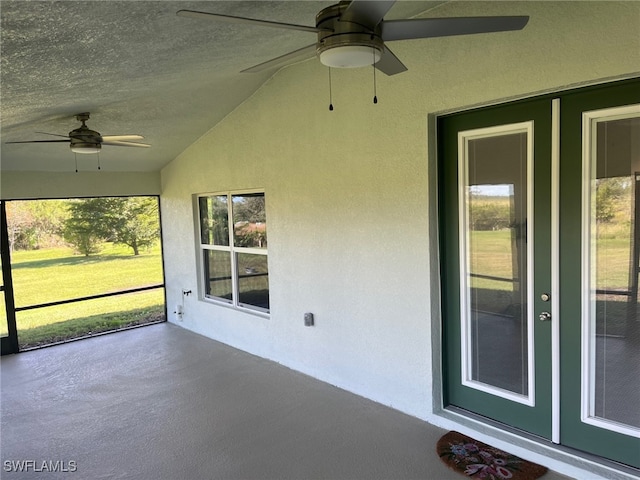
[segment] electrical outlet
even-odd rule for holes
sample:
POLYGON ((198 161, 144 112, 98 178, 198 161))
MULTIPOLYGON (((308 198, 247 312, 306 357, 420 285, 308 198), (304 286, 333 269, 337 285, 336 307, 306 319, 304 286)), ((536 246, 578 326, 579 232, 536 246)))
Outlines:
POLYGON ((184 321, 183 320, 184 309, 182 304, 177 304, 174 313, 176 320, 180 321, 184 321))

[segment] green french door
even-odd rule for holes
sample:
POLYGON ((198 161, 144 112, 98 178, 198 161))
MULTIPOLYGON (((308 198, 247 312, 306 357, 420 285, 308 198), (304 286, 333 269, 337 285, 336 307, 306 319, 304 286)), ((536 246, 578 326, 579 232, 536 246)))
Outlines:
POLYGON ((463 408, 545 438, 551 437, 551 321, 534 321, 540 313, 550 310, 542 296, 551 294, 550 256, 551 242, 549 224, 544 220, 550 216, 551 148, 550 103, 546 101, 532 101, 442 118, 440 124, 442 160, 441 164, 440 201, 443 232, 441 250, 444 254, 442 269, 446 341, 447 403, 463 408))
POLYGON ((640 82, 636 81, 566 94, 561 101, 561 123, 562 141, 560 171, 560 281, 562 296, 560 304, 560 356, 561 378, 560 443, 640 468, 640 317, 638 313, 638 276, 640 264, 640 82))
POLYGON ((638 276, 640 265, 640 186, 640 83, 629 81, 603 87, 592 88, 440 117, 439 122, 439 208, 445 385, 443 389, 445 405, 463 409, 550 441, 637 467, 640 459, 640 332, 638 317, 638 276))

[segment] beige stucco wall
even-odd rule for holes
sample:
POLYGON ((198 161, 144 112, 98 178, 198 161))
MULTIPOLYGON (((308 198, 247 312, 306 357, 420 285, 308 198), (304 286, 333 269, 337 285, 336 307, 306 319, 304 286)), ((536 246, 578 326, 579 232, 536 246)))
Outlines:
POLYGON ((436 252, 429 250, 430 219, 427 212, 434 193, 429 191, 430 152, 435 151, 427 115, 630 75, 640 70, 640 2, 453 2, 430 12, 428 16, 531 15, 529 24, 524 31, 475 36, 398 42, 389 45, 410 70, 394 77, 377 74, 378 104, 374 106, 372 69, 332 70, 334 112, 329 111, 328 71, 315 59, 282 69, 253 96, 162 171, 162 198, 165 262, 169 312, 181 299, 181 289, 198 290, 192 194, 260 188, 266 191, 271 301, 271 315, 269 319, 202 302, 197 295, 185 298, 184 326, 425 419, 432 415, 432 335, 437 331, 437 296, 432 295, 437 279, 429 275, 436 252), (315 313, 316 327, 303 327, 303 312, 315 313))
POLYGON ((160 172, 80 172, 76 173, 46 172, 5 172, 0 173, 0 199, 10 200, 27 199, 46 199, 61 198, 107 196, 148 195, 160 195, 160 172))

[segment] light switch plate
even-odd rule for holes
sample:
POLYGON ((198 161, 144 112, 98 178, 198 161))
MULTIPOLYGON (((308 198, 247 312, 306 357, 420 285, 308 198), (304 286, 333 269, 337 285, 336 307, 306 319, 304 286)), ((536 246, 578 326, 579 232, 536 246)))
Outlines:
POLYGON ((314 317, 313 313, 308 312, 304 314, 304 322, 305 326, 314 326, 314 317))

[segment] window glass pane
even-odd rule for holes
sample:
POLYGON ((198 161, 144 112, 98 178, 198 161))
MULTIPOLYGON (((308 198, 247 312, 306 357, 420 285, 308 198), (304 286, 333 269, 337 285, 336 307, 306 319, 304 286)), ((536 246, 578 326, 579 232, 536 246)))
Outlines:
POLYGON ((229 251, 208 250, 204 250, 204 269, 206 277, 205 288, 205 294, 209 297, 214 297, 231 301, 233 297, 232 296, 231 255, 229 251))
POLYGON ((466 183, 464 187, 464 217, 468 220, 463 234, 466 238, 466 292, 461 293, 467 297, 467 351, 468 379, 522 395, 528 395, 527 286, 527 242, 526 233, 528 196, 527 191, 527 133, 510 133, 469 140, 466 154, 466 183))
POLYGON ((237 258, 239 298, 240 304, 253 306, 268 310, 269 308, 269 290, 267 255, 238 253, 237 258))
POLYGON ((200 197, 199 204, 201 227, 201 244, 214 245, 229 246, 228 216, 228 203, 226 195, 217 195, 219 196, 200 197))
POLYGON ((590 191, 591 203, 591 224, 589 228, 591 255, 590 287, 587 293, 589 298, 590 344, 589 375, 592 379, 590 395, 590 416, 640 429, 640 389, 637 382, 640 377, 640 329, 638 325, 638 266, 640 259, 640 155, 640 117, 604 121, 597 120, 592 126, 593 144, 590 191))
POLYGON ((255 194, 233 195, 234 246, 238 247, 267 248, 267 234, 266 223, 265 200, 263 193, 255 194))

